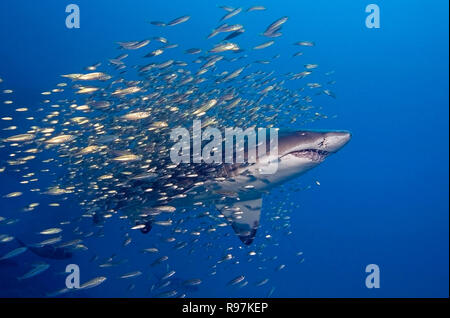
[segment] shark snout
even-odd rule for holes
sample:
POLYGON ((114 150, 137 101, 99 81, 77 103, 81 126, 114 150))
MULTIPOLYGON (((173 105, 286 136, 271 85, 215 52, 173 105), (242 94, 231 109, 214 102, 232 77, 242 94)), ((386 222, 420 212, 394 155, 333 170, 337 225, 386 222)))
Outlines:
POLYGON ((351 138, 351 133, 347 131, 336 131, 334 132, 329 132, 325 133, 324 138, 323 146, 326 151, 331 153, 336 152, 346 145, 350 140, 351 138))

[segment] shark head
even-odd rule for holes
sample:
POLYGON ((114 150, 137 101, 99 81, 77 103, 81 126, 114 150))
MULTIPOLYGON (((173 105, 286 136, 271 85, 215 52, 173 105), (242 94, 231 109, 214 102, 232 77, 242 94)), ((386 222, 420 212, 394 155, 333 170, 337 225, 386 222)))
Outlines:
POLYGON ((329 156, 335 153, 345 146, 351 140, 351 134, 346 131, 330 131, 326 132, 312 131, 296 131, 296 132, 285 134, 280 136, 278 142, 278 154, 279 170, 289 170, 290 174, 300 174, 318 165, 322 162, 329 156))
POLYGON ((326 158, 335 153, 345 146, 351 138, 351 134, 346 131, 294 131, 296 132, 280 133, 278 137, 276 150, 272 154, 272 149, 264 156, 258 157, 258 162, 249 169, 254 175, 258 175, 268 181, 267 185, 270 187, 277 185, 304 173, 322 163, 326 158))

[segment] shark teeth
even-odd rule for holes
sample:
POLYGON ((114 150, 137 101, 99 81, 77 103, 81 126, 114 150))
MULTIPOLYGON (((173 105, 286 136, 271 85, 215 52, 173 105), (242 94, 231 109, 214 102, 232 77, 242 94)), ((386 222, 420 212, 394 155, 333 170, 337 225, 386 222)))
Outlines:
POLYGON ((292 155, 298 158, 304 158, 309 159, 313 161, 322 161, 328 156, 329 152, 323 150, 313 149, 306 149, 304 150, 291 152, 287 155, 292 155))

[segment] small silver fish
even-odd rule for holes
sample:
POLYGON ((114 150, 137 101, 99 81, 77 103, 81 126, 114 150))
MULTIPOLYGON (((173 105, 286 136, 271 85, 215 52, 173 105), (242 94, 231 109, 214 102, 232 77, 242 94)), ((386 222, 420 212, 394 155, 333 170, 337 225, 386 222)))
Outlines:
POLYGON ((230 286, 235 285, 241 282, 245 279, 245 276, 241 275, 233 279, 228 282, 227 285, 230 286))
POLYGON ((220 21, 224 21, 231 18, 232 17, 238 14, 242 11, 242 8, 238 8, 228 13, 220 19, 222 20, 220 21))
POLYGON ((13 257, 17 256, 25 252, 29 248, 25 247, 19 247, 7 253, 3 256, 0 259, 1 260, 9 259, 13 257))
POLYGON ((93 279, 92 279, 85 283, 80 286, 80 289, 87 289, 95 287, 103 283, 107 278, 105 277, 99 276, 101 277, 97 277, 93 279))
POLYGON ((142 272, 138 271, 134 271, 134 272, 127 273, 119 277, 122 279, 131 278, 136 277, 142 275, 142 272))
POLYGON ((183 16, 178 18, 177 18, 173 20, 168 23, 167 22, 167 26, 174 26, 185 22, 189 20, 190 18, 190 16, 183 16))
POLYGON ((266 42, 254 47, 253 49, 257 50, 266 48, 274 44, 276 42, 272 41, 267 41, 269 42, 266 42))
POLYGON ((22 280, 30 278, 35 276, 47 270, 50 266, 50 265, 45 263, 41 263, 34 266, 34 268, 22 276, 17 278, 18 280, 22 280))

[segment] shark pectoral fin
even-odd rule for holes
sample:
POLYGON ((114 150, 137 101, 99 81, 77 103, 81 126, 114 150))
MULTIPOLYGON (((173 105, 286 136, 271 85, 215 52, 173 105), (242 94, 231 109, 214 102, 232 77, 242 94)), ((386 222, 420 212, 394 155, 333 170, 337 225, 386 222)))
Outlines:
POLYGON ((236 201, 232 204, 227 206, 219 205, 216 206, 219 211, 230 221, 233 229, 240 239, 244 244, 249 245, 253 242, 257 229, 259 225, 260 215, 262 204, 262 197, 257 199, 244 201, 236 201))

